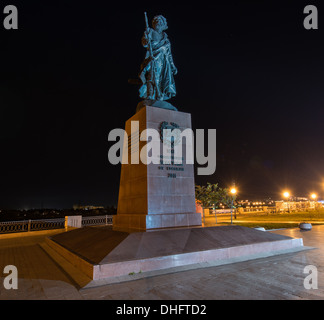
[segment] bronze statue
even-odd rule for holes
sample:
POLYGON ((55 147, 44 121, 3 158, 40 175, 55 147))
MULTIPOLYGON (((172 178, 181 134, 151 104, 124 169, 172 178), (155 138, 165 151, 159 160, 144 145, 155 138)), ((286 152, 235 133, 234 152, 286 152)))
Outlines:
POLYGON ((143 46, 148 49, 144 60, 141 66, 141 70, 139 76, 142 82, 142 85, 139 90, 140 97, 148 100, 163 101, 170 99, 176 95, 176 91, 174 77, 177 73, 177 68, 175 67, 171 53, 171 45, 166 33, 164 31, 168 28, 166 19, 162 15, 154 16, 152 23, 152 28, 149 28, 146 14, 145 12, 146 28, 142 41, 143 46))

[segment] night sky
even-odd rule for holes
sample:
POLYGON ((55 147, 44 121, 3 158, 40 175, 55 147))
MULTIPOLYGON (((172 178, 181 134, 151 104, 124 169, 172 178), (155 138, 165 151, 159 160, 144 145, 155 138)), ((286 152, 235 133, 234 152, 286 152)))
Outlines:
MULTIPOLYGON (((217 166, 215 175, 196 177, 196 184, 219 182, 221 186, 229 186, 234 180, 238 188, 240 198, 261 199, 268 197, 279 198, 283 189, 288 188, 295 196, 305 196, 314 191, 324 197, 324 150, 322 142, 324 135, 324 6, 317 5, 319 13, 319 30, 306 30, 303 26, 305 5, 316 2, 248 1, 218 3, 196 2, 135 1, 131 3, 93 0, 86 2, 70 0, 14 1, 0 3, 0 14, 5 4, 17 5, 19 13, 19 30, 5 30, 0 23, 1 50, 0 97, 0 208, 70 208, 76 203, 108 206, 117 204, 120 172, 120 167, 109 164, 107 156, 108 149, 113 143, 107 140, 109 131, 115 128, 124 128, 125 121, 132 116, 139 101, 138 87, 128 84, 128 78, 136 78, 145 53, 140 41, 145 27, 143 11, 147 11, 149 18, 162 13, 167 19, 169 28, 166 32, 171 42, 173 58, 179 73, 175 76, 177 96, 170 101, 178 110, 192 113, 193 129, 217 129, 217 166)), ((5 15, 0 15, 0 22, 5 15)))

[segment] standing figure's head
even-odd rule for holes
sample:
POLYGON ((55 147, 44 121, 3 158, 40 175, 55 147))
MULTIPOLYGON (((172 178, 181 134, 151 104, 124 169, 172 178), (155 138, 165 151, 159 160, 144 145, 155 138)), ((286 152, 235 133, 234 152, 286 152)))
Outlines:
POLYGON ((154 30, 160 33, 168 28, 167 24, 167 20, 161 15, 157 15, 159 16, 155 16, 152 21, 152 26, 154 30))

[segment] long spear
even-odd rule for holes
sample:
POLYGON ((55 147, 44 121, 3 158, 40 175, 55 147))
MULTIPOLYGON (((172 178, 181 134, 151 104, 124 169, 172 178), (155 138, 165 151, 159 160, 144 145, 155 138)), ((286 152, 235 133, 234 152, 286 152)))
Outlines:
MULTIPOLYGON (((153 84, 156 90, 158 98, 159 97, 161 96, 160 91, 157 85, 155 75, 154 58, 151 44, 151 40, 149 35, 147 32, 148 40, 148 47, 149 53, 151 60, 151 64, 152 62, 151 68, 153 84)), ((145 16, 146 30, 149 31, 149 26, 148 21, 147 14, 145 11, 144 14, 145 16)))

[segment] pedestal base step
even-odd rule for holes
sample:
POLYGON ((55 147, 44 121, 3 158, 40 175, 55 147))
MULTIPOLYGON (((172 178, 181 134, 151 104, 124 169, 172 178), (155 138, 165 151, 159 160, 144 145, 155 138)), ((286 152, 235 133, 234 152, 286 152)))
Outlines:
POLYGON ((201 226, 201 213, 177 213, 175 214, 146 214, 148 215, 140 214, 118 214, 113 217, 113 222, 114 230, 130 232, 135 231, 146 231, 156 229, 177 227, 186 227, 201 226))
POLYGON ((94 280, 124 276, 131 274, 149 272, 202 263, 218 261, 220 263, 236 258, 242 258, 259 254, 270 255, 274 252, 278 253, 303 247, 303 240, 280 235, 239 226, 225 226, 223 227, 195 228, 167 230, 152 232, 125 233, 114 231, 105 227, 87 227, 56 235, 47 239, 47 244, 89 277, 94 280))

